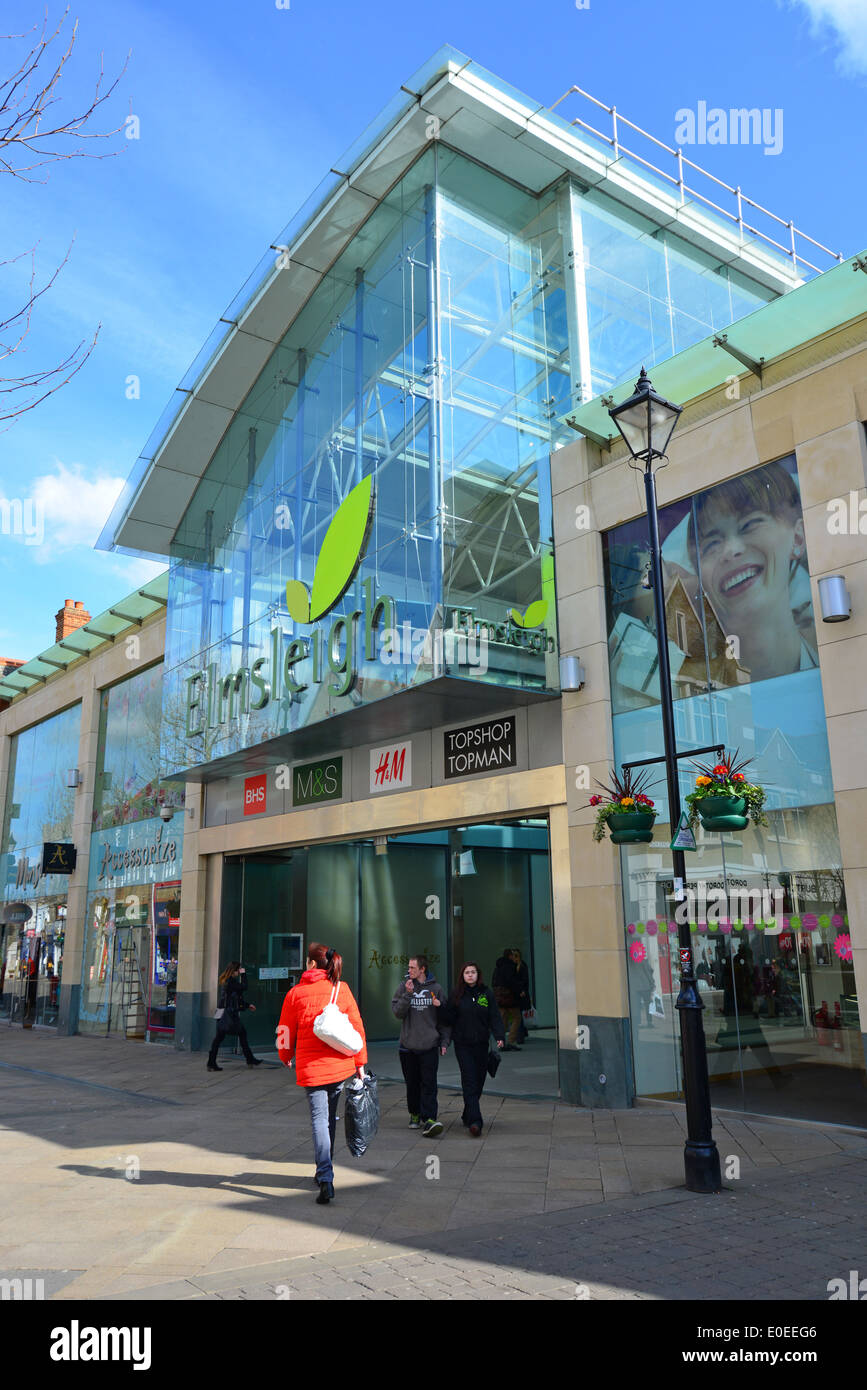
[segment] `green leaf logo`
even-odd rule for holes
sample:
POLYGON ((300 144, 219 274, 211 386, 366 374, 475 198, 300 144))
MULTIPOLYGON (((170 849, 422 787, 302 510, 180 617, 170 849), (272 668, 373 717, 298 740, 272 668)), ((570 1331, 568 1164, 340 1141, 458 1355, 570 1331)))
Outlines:
POLYGON ((543 599, 530 604, 523 616, 518 609, 510 609, 510 615, 515 625, 520 628, 528 629, 540 626, 544 620, 548 609, 548 601, 543 599))
POLYGON ((306 624, 315 622, 338 603, 348 589, 363 558, 369 538, 374 513, 375 497, 373 489, 373 476, 369 475, 353 488, 338 508, 324 537, 314 573, 311 596, 302 581, 290 580, 286 586, 286 603, 289 614, 297 622, 306 624))
POLYGON ((301 581, 293 580, 287 581, 286 592, 286 603, 290 616, 297 622, 307 624, 310 620, 310 600, 306 586, 301 581))

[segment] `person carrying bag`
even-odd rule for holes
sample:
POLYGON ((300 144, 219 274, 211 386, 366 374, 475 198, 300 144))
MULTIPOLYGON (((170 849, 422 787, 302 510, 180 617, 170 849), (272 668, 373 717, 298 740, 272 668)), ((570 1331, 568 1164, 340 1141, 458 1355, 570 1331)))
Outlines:
POLYGON ((245 1028, 240 1017, 241 1011, 256 1012, 256 1006, 246 1002, 244 998, 246 987, 246 971, 240 961, 230 961, 219 977, 220 990, 217 1008, 214 1015, 216 1023, 215 1035, 208 1056, 207 1071, 218 1072, 224 1070, 217 1063, 218 1050, 227 1035, 237 1036, 249 1068, 260 1065, 262 1060, 255 1058, 249 1044, 245 1028))
POLYGON ((461 1075, 464 1104, 462 1122, 473 1137, 480 1137, 483 1125, 480 1101, 487 1073, 495 1074, 505 1039, 504 1025, 492 990, 484 984, 477 962, 466 962, 462 968, 456 985, 443 1009, 444 1021, 449 1024, 461 1075), (498 1052, 489 1051, 489 1040, 493 1033, 498 1052))
POLYGON ((315 1181, 320 1189, 316 1202, 324 1206, 334 1199, 333 1151, 338 1101, 345 1082, 354 1075, 364 1081, 367 1056, 364 1028, 356 1002, 349 987, 341 982, 342 958, 338 952, 319 943, 311 943, 308 949, 307 967, 298 984, 285 996, 277 1031, 277 1051, 284 1066, 295 1064, 297 1084, 305 1088, 310 1110, 316 1168, 315 1181))

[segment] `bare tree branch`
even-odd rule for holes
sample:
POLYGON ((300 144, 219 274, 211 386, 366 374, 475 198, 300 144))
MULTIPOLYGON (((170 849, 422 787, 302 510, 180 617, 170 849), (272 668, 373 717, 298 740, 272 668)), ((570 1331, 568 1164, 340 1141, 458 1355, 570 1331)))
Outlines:
MULTIPOLYGON (((33 177, 33 171, 55 162, 84 157, 100 159, 117 156, 123 149, 108 149, 101 153, 89 147, 76 148, 82 142, 109 140, 121 131, 125 123, 108 130, 88 129, 96 112, 112 96, 126 70, 129 54, 116 78, 107 87, 102 53, 92 99, 68 116, 52 110, 61 102, 61 79, 78 37, 78 20, 74 20, 67 39, 60 37, 69 16, 69 6, 51 33, 46 9, 40 34, 7 79, 0 78, 0 172, 26 183, 46 183, 47 179, 33 177), (60 52, 50 48, 60 38, 60 52)), ((10 422, 33 408, 70 381, 92 354, 102 325, 98 326, 89 344, 84 338, 57 366, 0 377, 0 422, 10 422)), ((70 255, 72 244, 41 288, 36 286, 36 248, 0 261, 0 269, 11 266, 28 254, 31 262, 28 287, 21 307, 0 320, 0 363, 25 350, 37 301, 53 286, 70 255)), ((0 35, 0 46, 34 35, 38 26, 22 34, 0 35)))
MULTIPOLYGON (((39 69, 51 45, 60 35, 69 13, 68 6, 55 30, 49 34, 47 10, 44 18, 40 37, 10 77, 0 83, 0 170, 29 182, 45 182, 27 177, 32 170, 53 162, 78 157, 104 158, 118 155, 119 149, 97 154, 85 149, 50 148, 49 143, 65 140, 102 140, 111 138, 123 129, 123 123, 105 132, 84 129, 95 113, 113 94, 126 70, 129 54, 116 78, 103 90, 105 75, 102 53, 93 98, 86 108, 42 129, 47 111, 61 100, 58 90, 63 70, 72 53, 77 38, 78 20, 74 21, 68 43, 54 64, 53 70, 40 76, 39 69), (31 164, 15 163, 22 150, 35 159, 31 164), (31 96, 31 86, 38 77, 36 89, 31 96)), ((8 39, 21 36, 3 36, 8 39)))

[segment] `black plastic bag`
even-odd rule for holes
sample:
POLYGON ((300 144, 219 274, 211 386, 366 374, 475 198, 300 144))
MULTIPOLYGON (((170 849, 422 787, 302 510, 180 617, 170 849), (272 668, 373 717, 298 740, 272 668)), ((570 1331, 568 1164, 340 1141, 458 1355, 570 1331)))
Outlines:
POLYGON ((376 1076, 367 1070, 363 1082, 356 1077, 344 1084, 343 1097, 346 1144, 353 1157, 361 1157, 378 1131, 380 1111, 376 1076))
POLYGON ((495 1077, 501 1061, 499 1050, 490 1049, 488 1055, 486 1066, 487 1071, 491 1078, 495 1077))

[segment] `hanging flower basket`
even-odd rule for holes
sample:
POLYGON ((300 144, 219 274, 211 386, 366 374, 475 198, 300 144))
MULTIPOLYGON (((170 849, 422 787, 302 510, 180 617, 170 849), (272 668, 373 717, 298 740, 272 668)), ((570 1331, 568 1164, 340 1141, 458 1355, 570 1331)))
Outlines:
POLYGON ((763 812, 765 793, 761 786, 748 782, 743 770, 753 760, 745 759, 738 762, 736 749, 732 755, 726 752, 720 762, 714 766, 697 764, 696 790, 686 797, 691 828, 695 829, 699 821, 706 830, 719 833, 744 830, 751 819, 755 825, 768 825, 767 819, 763 812))
POLYGON ((647 843, 652 842, 656 811, 641 812, 629 812, 615 811, 609 814, 607 822, 612 842, 616 844, 647 843))
POLYGON ((589 804, 597 811, 593 837, 596 842, 603 840, 607 828, 614 844, 648 843, 652 840, 654 823, 657 815, 654 803, 646 794, 648 772, 644 769, 635 776, 632 769, 624 769, 619 776, 612 768, 610 784, 597 783, 605 795, 592 795, 589 804))

